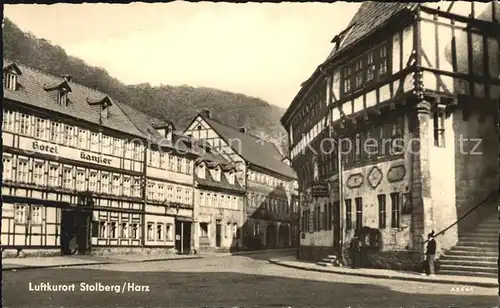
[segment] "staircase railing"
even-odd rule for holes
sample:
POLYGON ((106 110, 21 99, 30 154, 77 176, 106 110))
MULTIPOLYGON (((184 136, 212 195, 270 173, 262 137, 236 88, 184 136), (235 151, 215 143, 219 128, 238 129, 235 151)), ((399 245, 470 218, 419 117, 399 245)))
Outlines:
MULTIPOLYGON (((477 209, 495 197, 499 196, 499 192, 500 191, 496 190, 491 193, 482 201, 468 211, 454 222, 444 229, 434 235, 434 237, 436 237, 440 235, 442 235, 448 230, 457 224, 477 209)), ((428 239, 423 242, 424 245, 426 243, 430 240, 428 239)))

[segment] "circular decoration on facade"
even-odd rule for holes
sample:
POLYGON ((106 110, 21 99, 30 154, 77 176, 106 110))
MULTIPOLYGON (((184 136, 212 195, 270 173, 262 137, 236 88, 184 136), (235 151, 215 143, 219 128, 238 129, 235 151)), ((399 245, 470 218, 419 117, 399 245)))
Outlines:
POLYGON ((347 182, 347 186, 350 188, 356 188, 362 186, 364 179, 362 174, 360 173, 355 173, 357 174, 353 174, 348 178, 347 182))
POLYGON ((368 181, 370 185, 374 188, 376 188, 380 183, 382 179, 383 175, 380 169, 376 166, 374 166, 370 171, 368 175, 368 181))
POLYGON ((387 180, 390 182, 398 182, 403 180, 405 176, 406 172, 406 169, 404 165, 394 165, 396 166, 391 166, 387 173, 387 180))

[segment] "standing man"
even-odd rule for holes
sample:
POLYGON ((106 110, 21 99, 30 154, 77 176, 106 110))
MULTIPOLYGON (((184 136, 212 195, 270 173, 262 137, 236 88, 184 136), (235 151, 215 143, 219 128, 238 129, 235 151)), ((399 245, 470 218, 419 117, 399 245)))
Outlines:
POLYGON ((360 260, 360 247, 361 243, 359 237, 358 231, 356 231, 354 236, 350 244, 351 264, 351 266, 353 269, 359 266, 360 260))
POLYGON ((435 276, 435 269, 434 265, 435 261, 436 249, 437 247, 434 234, 434 229, 432 232, 428 234, 428 240, 427 245, 426 252, 425 252, 428 269, 428 274, 431 276, 435 276))

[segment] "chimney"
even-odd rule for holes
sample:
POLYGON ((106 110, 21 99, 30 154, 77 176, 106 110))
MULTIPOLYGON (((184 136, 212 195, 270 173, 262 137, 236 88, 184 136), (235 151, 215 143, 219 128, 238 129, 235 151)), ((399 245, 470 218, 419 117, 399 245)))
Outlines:
POLYGON ((68 74, 65 74, 60 77, 64 78, 67 82, 71 82, 72 78, 72 76, 68 74))
POLYGON ((211 114, 210 110, 206 109, 204 109, 203 111, 202 109, 201 115, 209 119, 210 119, 211 115, 211 114))
POLYGON ((247 132, 247 128, 245 126, 241 126, 239 129, 240 132, 246 134, 247 132))

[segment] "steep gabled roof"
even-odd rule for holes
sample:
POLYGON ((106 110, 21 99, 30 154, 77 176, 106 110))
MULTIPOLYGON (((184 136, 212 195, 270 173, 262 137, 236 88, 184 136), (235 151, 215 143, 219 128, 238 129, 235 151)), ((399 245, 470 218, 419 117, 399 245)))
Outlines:
POLYGON ((232 146, 234 151, 236 152, 248 162, 254 165, 271 171, 289 178, 296 178, 296 175, 293 169, 289 166, 281 161, 283 157, 273 143, 263 140, 263 138, 256 137, 249 134, 240 132, 238 129, 225 125, 205 116, 201 114, 199 115, 205 121, 225 140, 227 144, 232 146), (230 140, 238 140, 241 142, 230 142, 230 140), (237 144, 241 144, 241 148, 238 148, 237 144))
POLYGON ((15 62, 10 62, 12 63, 6 64, 4 63, 3 71, 9 71, 13 72, 18 75, 22 75, 22 72, 19 67, 15 62))
POLYGON ((327 58, 329 59, 351 45, 352 45, 362 38, 364 38, 375 30, 379 28, 393 17, 403 11, 415 7, 416 3, 406 2, 386 2, 366 1, 368 2, 363 2, 345 30, 338 36, 339 44, 338 48, 334 48, 327 58))
MULTIPOLYGON (((145 137, 131 122, 121 109, 114 105, 109 107, 109 116, 100 123, 101 118, 100 114, 101 113, 87 103, 87 99, 97 100, 107 95, 103 93, 73 82, 68 82, 60 77, 58 77, 36 70, 22 64, 16 63, 17 67, 22 73, 17 80, 19 87, 14 91, 8 89, 4 89, 4 98, 12 101, 17 102, 47 110, 64 115, 64 116, 89 122, 94 124, 139 137, 145 137), (69 102, 67 106, 58 105, 52 94, 44 89, 44 85, 53 85, 71 84, 71 91, 68 95, 69 102)), ((4 66, 10 66, 13 62, 8 59, 4 59, 4 66)))

